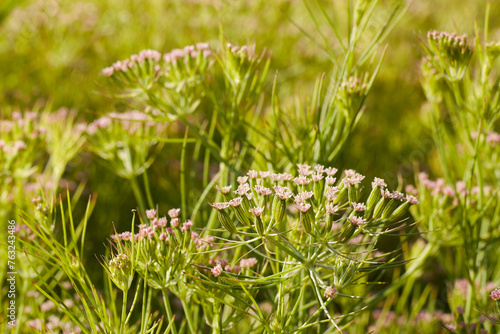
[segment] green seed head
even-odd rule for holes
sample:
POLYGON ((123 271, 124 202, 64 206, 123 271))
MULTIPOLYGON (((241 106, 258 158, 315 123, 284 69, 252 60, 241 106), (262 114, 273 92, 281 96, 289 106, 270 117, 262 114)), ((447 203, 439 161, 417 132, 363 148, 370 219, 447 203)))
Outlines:
POLYGON ((311 205, 307 203, 297 203, 297 207, 300 212, 299 218, 302 225, 307 234, 311 234, 312 232, 313 226, 315 221, 313 213, 311 209, 310 211, 311 205))
POLYGON ((132 279, 133 275, 133 271, 132 264, 129 258, 126 254, 118 254, 109 261, 108 265, 109 271, 111 275, 111 278, 115 284, 118 288, 124 291, 129 289, 132 279))
POLYGON ((226 211, 222 210, 218 211, 218 218, 221 224, 225 229, 231 233, 236 233, 237 231, 234 225, 234 224, 230 218, 228 213, 226 211))

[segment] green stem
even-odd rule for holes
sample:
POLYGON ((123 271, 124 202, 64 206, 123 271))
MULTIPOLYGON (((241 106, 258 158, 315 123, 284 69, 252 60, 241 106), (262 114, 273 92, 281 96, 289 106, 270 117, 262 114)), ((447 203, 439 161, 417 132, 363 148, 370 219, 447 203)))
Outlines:
MULTIPOLYGON (((304 312, 304 307, 305 303, 304 301, 304 297, 303 295, 300 299, 298 313, 298 319, 299 319, 298 323, 303 323, 308 320, 304 318, 305 313, 304 312)), ((305 277, 305 274, 303 270, 301 270, 300 275, 300 281, 303 282, 305 277)))
POLYGON ((215 302, 213 306, 213 310, 212 327, 212 334, 220 334, 222 333, 222 329, 220 326, 220 319, 221 321, 220 314, 220 304, 217 302, 215 302))
MULTIPOLYGON (((211 154, 209 149, 207 148, 206 147, 204 162, 203 187, 204 186, 205 187, 208 185, 209 181, 209 176, 210 158, 211 154)), ((211 141, 213 139, 216 123, 218 113, 217 108, 214 108, 212 118, 208 135, 208 137, 211 141)))
POLYGON ((191 333, 195 333, 194 322, 193 323, 192 315, 189 308, 188 307, 187 298, 181 298, 181 302, 183 307, 189 329, 191 333))
POLYGON ((149 183, 149 179, 147 175, 147 171, 144 171, 143 175, 143 179, 146 195, 147 201, 150 208, 152 208, 155 206, 152 197, 149 183))
MULTIPOLYGON (((168 295, 168 289, 162 289, 164 304, 166 310, 168 322, 170 323, 174 317, 172 313, 171 307, 168 295)), ((177 334, 177 330, 175 324, 176 323, 173 323, 171 328, 173 334, 177 334)))
POLYGON ((182 144, 181 159, 181 168, 180 173, 181 178, 180 182, 181 190, 180 188, 181 196, 181 209, 182 219, 186 221, 186 210, 187 206, 186 201, 187 203, 186 193, 186 182, 185 178, 186 162, 186 148, 188 136, 188 129, 190 128, 186 128, 183 145, 182 144))
POLYGON ((146 312, 147 304, 146 300, 148 291, 147 280, 147 270, 146 273, 144 280, 144 290, 142 303, 141 316, 141 329, 140 333, 142 334, 145 333, 146 329, 146 322, 147 316, 146 312))
POLYGON ((127 304, 128 294, 128 290, 124 290, 123 293, 123 298, 120 322, 120 333, 125 333, 125 326, 126 314, 127 304))
POLYGON ((132 176, 129 180, 136 200, 139 206, 140 213, 143 217, 145 215, 146 207, 140 190, 139 185, 137 181, 136 176, 132 176))

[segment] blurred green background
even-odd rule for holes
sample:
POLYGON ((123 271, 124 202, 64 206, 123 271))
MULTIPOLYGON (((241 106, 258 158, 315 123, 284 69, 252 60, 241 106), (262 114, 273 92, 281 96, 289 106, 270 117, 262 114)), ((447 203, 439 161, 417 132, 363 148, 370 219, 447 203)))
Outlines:
MULTIPOLYGON (((5 114, 17 110, 29 110, 39 105, 49 105, 55 110, 60 107, 75 108, 83 119, 91 120, 116 108, 115 102, 100 90, 101 69, 144 49, 149 48, 164 52, 200 41, 218 45, 221 27, 227 40, 233 44, 244 44, 254 40, 258 51, 266 49, 273 55, 268 83, 270 88, 274 73, 278 72, 279 94, 283 104, 297 96, 305 100, 312 92, 315 78, 331 69, 331 64, 321 49, 295 26, 300 26, 314 38, 320 39, 302 1, 226 0, 172 0, 168 1, 102 0, 75 1, 63 0, 4 0, 0 6, 0 108, 5 114)), ((472 35, 475 20, 482 24, 486 1, 421 0, 410 2, 405 15, 385 42, 388 47, 385 59, 368 99, 364 115, 340 158, 339 167, 356 169, 370 178, 376 175, 385 178, 391 187, 398 186, 397 174, 407 180, 412 180, 414 161, 427 171, 432 162, 433 143, 421 121, 426 105, 420 85, 419 62, 422 54, 418 41, 430 30, 436 29, 472 35)), ((87 180, 87 193, 98 193, 98 202, 90 224, 101 227, 94 231, 88 248, 102 253, 104 239, 114 230, 110 222, 115 222, 118 230, 129 229, 132 208, 136 205, 129 185, 96 162, 91 154, 83 152, 66 169, 66 178, 78 181, 87 180), (84 163, 84 171, 77 167, 84 163)), ((155 199, 163 209, 179 206, 178 183, 180 147, 175 145, 166 148, 152 167, 152 174, 170 176, 152 183, 155 199)), ((491 16, 491 37, 499 36, 497 17, 500 12, 500 5, 493 4, 491 16)), ((322 1, 334 19, 339 1, 322 1)), ((373 21, 382 24, 386 18, 381 15, 373 21)), ((392 1, 380 1, 383 6, 392 1)), ((271 96, 266 96, 267 105, 271 96)))

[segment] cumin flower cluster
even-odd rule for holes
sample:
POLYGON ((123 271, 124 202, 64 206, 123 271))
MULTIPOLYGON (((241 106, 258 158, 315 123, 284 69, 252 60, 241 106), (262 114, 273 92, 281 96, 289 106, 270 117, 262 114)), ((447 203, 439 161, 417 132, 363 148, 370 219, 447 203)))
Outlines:
POLYGON ((476 210, 481 197, 492 199, 498 198, 498 194, 492 186, 486 185, 482 187, 476 186, 469 187, 464 181, 457 181, 454 185, 446 184, 445 179, 439 178, 434 180, 429 178, 428 173, 422 172, 418 175, 419 182, 417 188, 411 186, 407 186, 407 191, 414 193, 427 205, 437 210, 444 210, 449 214, 460 213, 460 206, 467 202, 471 210, 476 210))
POLYGON ((127 232, 111 235, 111 239, 116 243, 128 241, 129 242, 139 242, 143 241, 147 242, 172 243, 181 247, 189 247, 192 241, 193 246, 197 249, 203 249, 210 245, 213 241, 212 237, 208 236, 204 239, 197 233, 192 230, 193 226, 193 222, 189 219, 182 223, 179 218, 180 210, 179 208, 168 210, 168 216, 159 217, 156 209, 145 210, 149 222, 138 225, 139 229, 138 233, 127 232))
POLYGON ((28 148, 27 142, 28 143, 37 139, 42 134, 46 132, 46 129, 38 126, 38 118, 35 112, 27 112, 23 114, 17 111, 12 113, 11 119, 0 119, 0 126, 1 133, 0 138, 0 155, 3 159, 8 161, 15 158, 15 156, 28 148))
MULTIPOLYGON (((141 277, 145 278, 150 286, 157 289, 162 289, 177 282, 182 277, 182 273, 194 259, 198 259, 198 252, 209 249, 213 243, 213 237, 209 236, 203 237, 193 230, 193 222, 189 219, 182 222, 180 218, 180 209, 169 209, 167 216, 160 216, 156 209, 146 210, 147 220, 138 225, 138 232, 125 232, 112 235, 113 245, 112 249, 118 249, 121 254, 125 254, 131 262, 131 266, 141 277), (164 276, 167 271, 170 275, 164 276)), ((106 266, 112 275, 118 275, 123 269, 120 265, 123 261, 115 256, 106 266)))
POLYGON ((455 33, 439 32, 434 30, 427 33, 428 46, 427 53, 428 55, 427 60, 436 70, 438 74, 442 75, 447 79, 451 81, 459 81, 463 76, 472 56, 473 50, 471 46, 468 43, 467 35, 458 35, 455 33))
MULTIPOLYGON (((3 114, 0 120, 0 167, 1 173, 0 196, 2 203, 0 210, 0 217, 5 218, 17 215, 18 206, 11 203, 15 200, 19 201, 24 197, 37 196, 41 188, 50 189, 56 189, 59 185, 67 165, 80 151, 86 139, 82 134, 86 124, 79 121, 76 111, 64 108, 53 111, 48 109, 33 111, 15 111, 3 114)), ((68 183, 70 188, 74 182, 65 182, 64 187, 68 183)))
MULTIPOLYGON (((250 258, 244 258, 239 261, 239 266, 236 261, 231 264, 228 259, 210 258, 207 265, 212 266, 210 272, 216 277, 220 275, 224 272, 229 273, 240 274, 244 270, 243 274, 248 275, 249 272, 248 269, 253 267, 258 264, 258 260, 254 257, 250 258)), ((235 255, 230 253, 223 250, 223 248, 220 250, 213 250, 221 256, 228 255, 228 256, 235 255)), ((200 267, 204 267, 205 265, 204 263, 200 263, 200 267)), ((203 271, 208 272, 206 269, 203 271)))
POLYGON ((156 124, 148 114, 135 110, 121 112, 123 113, 112 112, 102 116, 86 126, 87 138, 91 145, 91 149, 104 163, 110 170, 119 176, 128 179, 140 175, 151 165, 154 160, 154 149, 163 146, 155 139, 163 133, 166 127, 164 124, 156 124))
POLYGON ((469 189, 465 181, 457 181, 454 185, 446 184, 445 180, 441 178, 434 180, 430 179, 428 173, 422 172, 418 174, 419 184, 419 188, 411 191, 417 191, 422 199, 431 197, 435 203, 444 207, 451 204, 451 206, 457 206, 460 204, 460 200, 470 199, 471 204, 475 204, 481 194, 484 196, 496 196, 492 186, 486 185, 482 187, 474 186, 469 189))
POLYGON ((432 48, 434 48, 440 52, 440 55, 445 56, 452 59, 457 59, 461 57, 470 57, 472 51, 469 46, 467 42, 467 34, 459 35, 455 33, 440 32, 435 30, 427 32, 427 36, 428 40, 432 48))
POLYGON ((355 77, 350 77, 347 81, 341 82, 338 89, 336 103, 340 109, 349 112, 349 114, 357 112, 361 108, 363 100, 366 95, 368 91, 368 84, 366 83, 364 78, 360 79, 355 77))
POLYGON ((132 262, 128 255, 123 253, 121 253, 114 256, 108 261, 106 262, 104 266, 107 271, 109 276, 116 286, 123 291, 125 291, 129 289, 132 283, 134 276, 132 262))
POLYGON ((500 288, 498 288, 492 291, 491 292, 490 297, 492 300, 497 302, 500 301, 500 288))
POLYGON ((111 89, 110 93, 133 104, 135 108, 142 110, 149 107, 150 115, 157 121, 162 122, 175 120, 184 115, 192 113, 196 110, 205 108, 206 103, 220 103, 225 106, 221 110, 227 109, 226 99, 237 99, 232 93, 237 91, 238 99, 241 103, 239 112, 247 109, 254 104, 259 94, 267 68, 262 73, 258 71, 260 60, 255 55, 254 44, 239 46, 228 44, 216 51, 207 43, 197 43, 180 49, 174 49, 164 54, 154 50, 144 50, 124 60, 115 62, 112 66, 104 68, 102 73, 111 89), (222 97, 215 99, 206 99, 214 94, 222 97))
MULTIPOLYGON (((485 134, 485 140, 492 148, 496 148, 500 143, 500 133, 498 133, 494 131, 490 131, 485 134)), ((476 131, 471 133, 471 137, 474 141, 475 140, 478 138, 478 132, 476 131)))
MULTIPOLYGON (((278 286, 278 291, 291 291, 289 299, 280 307, 288 307, 297 303, 303 296, 301 289, 310 286, 318 302, 318 312, 330 313, 327 304, 333 303, 341 309, 345 298, 358 298, 352 296, 369 294, 369 288, 358 289, 360 282, 367 282, 364 272, 381 270, 389 263, 397 265, 395 252, 385 254, 375 251, 380 236, 408 227, 406 216, 410 207, 418 204, 418 200, 412 195, 389 190, 385 181, 379 178, 372 179, 368 192, 364 193, 365 176, 352 169, 340 171, 336 168, 317 165, 298 164, 295 173, 251 170, 244 175, 237 177, 235 184, 215 186, 223 201, 211 203, 224 230, 220 236, 229 251, 247 258, 240 260, 237 273, 235 266, 222 261, 212 261, 209 268, 204 267, 200 289, 215 288, 234 297, 241 298, 240 287, 244 284, 245 294, 254 298, 261 290, 278 286)), ((284 328, 289 316, 276 313, 275 328, 284 328)), ((332 317, 329 322, 335 323, 332 317)))
POLYGON ((137 109, 153 108, 151 115, 158 120, 169 121, 177 118, 178 114, 192 113, 197 108, 201 98, 205 95, 204 88, 205 77, 210 68, 215 61, 210 46, 206 43, 198 43, 194 45, 188 45, 181 49, 174 49, 164 54, 154 50, 144 50, 124 60, 115 62, 112 66, 105 68, 102 72, 113 89, 112 93, 122 97, 131 97, 137 109))
MULTIPOLYGON (((431 179, 427 173, 421 172, 418 176, 418 180, 417 187, 407 186, 407 191, 417 195, 423 205, 417 208, 413 212, 416 218, 422 221, 422 227, 425 229, 439 229, 433 235, 441 242, 448 241, 455 244, 461 240, 460 222, 462 218, 464 206, 466 206, 469 213, 479 212, 480 209, 485 214, 493 214, 498 200, 498 193, 491 185, 485 185, 481 187, 476 185, 472 186, 463 181, 458 181, 454 184, 447 184, 444 179, 440 178, 436 179, 431 179), (432 226, 428 225, 430 223, 434 224, 432 226)), ((491 226, 492 230, 489 232, 483 231, 480 237, 485 239, 498 235, 498 231, 494 227, 499 225, 494 222, 491 226)))
POLYGON ((183 62, 187 66, 191 65, 191 59, 198 60, 199 57, 204 58, 208 58, 213 56, 208 43, 198 43, 195 45, 190 45, 186 46, 182 49, 174 49, 167 53, 163 54, 155 50, 148 49, 140 51, 138 54, 134 54, 124 60, 118 61, 107 67, 102 70, 102 75, 109 77, 113 77, 118 80, 128 81, 142 76, 145 74, 158 74, 161 70, 163 75, 168 74, 175 66, 179 65, 183 62))
POLYGON ((243 231, 253 230, 263 237, 275 230, 302 229, 310 235, 332 235, 334 223, 341 228, 339 239, 346 243, 354 234, 366 229, 377 228, 382 224, 400 221, 407 215, 409 207, 419 203, 414 196, 389 191, 383 179, 375 178, 372 183, 372 189, 365 201, 362 199, 361 184, 365 177, 353 170, 344 171, 343 177, 335 178, 339 171, 332 167, 325 168, 321 165, 312 166, 299 164, 296 177, 288 173, 275 173, 268 171, 249 171, 246 176, 238 178, 238 185, 234 190, 232 186, 216 187, 226 201, 212 204, 213 208, 218 211, 218 216, 222 226, 231 233, 238 233, 239 229, 243 231), (236 216, 240 228, 231 217, 231 211, 236 216))
POLYGON ((114 123, 118 124, 131 136, 137 135, 142 126, 145 126, 150 128, 156 126, 156 123, 145 113, 135 110, 132 110, 120 113, 116 112, 111 112, 95 120, 86 127, 86 132, 90 135, 94 135, 100 131, 112 127, 114 123))

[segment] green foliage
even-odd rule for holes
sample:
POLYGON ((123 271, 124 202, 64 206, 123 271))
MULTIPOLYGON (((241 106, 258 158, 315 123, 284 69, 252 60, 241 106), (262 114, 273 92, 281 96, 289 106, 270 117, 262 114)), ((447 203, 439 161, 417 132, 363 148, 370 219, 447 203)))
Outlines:
POLYGON ((499 332, 500 236, 499 34, 496 21, 500 7, 492 1, 471 1, 459 6, 448 0, 425 2, 361 0, 299 1, 206 1, 29 0, 3 2, 0 6, 0 105, 0 219, 16 230, 0 229, 0 284, 2 307, 8 308, 8 246, 15 247, 17 326, 9 329, 4 313, 0 317, 0 329, 5 332, 164 333, 352 333, 377 332, 495 333, 499 332), (370 179, 379 174, 388 182, 375 177, 371 189, 362 185, 363 176, 349 169, 335 179, 336 167, 354 166, 370 179), (298 166, 298 176, 288 174, 298 166))

